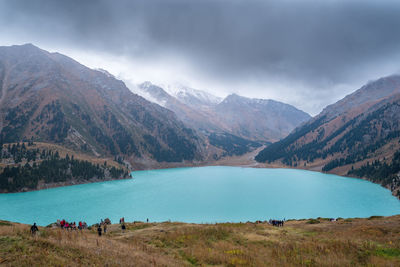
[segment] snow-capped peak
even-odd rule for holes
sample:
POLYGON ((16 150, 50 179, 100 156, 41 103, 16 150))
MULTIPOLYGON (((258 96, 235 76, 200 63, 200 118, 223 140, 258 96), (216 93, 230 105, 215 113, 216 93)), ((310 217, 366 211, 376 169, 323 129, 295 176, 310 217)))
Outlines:
POLYGON ((168 93, 183 102, 190 105, 198 104, 205 105, 215 105, 221 102, 222 98, 213 95, 204 91, 196 89, 177 83, 173 84, 161 85, 160 87, 164 88, 168 93))

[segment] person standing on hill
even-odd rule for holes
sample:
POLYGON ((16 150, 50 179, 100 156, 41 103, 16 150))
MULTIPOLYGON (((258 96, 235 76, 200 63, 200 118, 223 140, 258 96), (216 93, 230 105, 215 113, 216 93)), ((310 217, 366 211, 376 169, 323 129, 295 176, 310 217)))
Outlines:
POLYGON ((104 234, 106 234, 107 230, 107 224, 105 222, 104 227, 104 234))
POLYGON ((37 228, 36 223, 34 223, 31 227, 30 229, 32 236, 35 236, 37 231, 39 231, 38 226, 37 228))
POLYGON ((100 223, 97 229, 99 237, 100 236, 102 235, 102 229, 100 223))

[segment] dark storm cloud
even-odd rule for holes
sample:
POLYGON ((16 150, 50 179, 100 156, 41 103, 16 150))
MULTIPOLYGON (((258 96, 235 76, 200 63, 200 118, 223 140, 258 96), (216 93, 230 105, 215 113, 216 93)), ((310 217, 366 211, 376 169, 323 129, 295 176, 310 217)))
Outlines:
POLYGON ((220 0, 210 1, 179 0, 113 1, 43 1, 2 0, 0 4, 0 28, 10 28, 16 33, 24 35, 32 34, 56 45, 61 44, 80 49, 99 50, 134 58, 153 58, 159 55, 176 55, 187 60, 193 69, 215 79, 232 81, 248 77, 263 79, 288 80, 301 83, 314 90, 329 90, 331 85, 347 83, 351 83, 356 79, 374 79, 368 75, 381 74, 374 69, 392 64, 399 59, 400 49, 400 4, 396 1, 259 1, 253 0, 241 1, 237 0, 227 1, 220 0))

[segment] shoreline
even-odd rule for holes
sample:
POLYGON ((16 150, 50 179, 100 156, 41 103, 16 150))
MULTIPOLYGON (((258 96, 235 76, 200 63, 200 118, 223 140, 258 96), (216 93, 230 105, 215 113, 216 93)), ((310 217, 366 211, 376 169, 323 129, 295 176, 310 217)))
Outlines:
MULTIPOLYGON (((400 200, 400 195, 395 195, 395 192, 400 191, 400 189, 395 188, 392 192, 390 185, 385 186, 379 183, 372 181, 365 177, 349 176, 339 172, 322 172, 320 164, 316 164, 305 167, 301 166, 295 167, 285 165, 278 163, 273 164, 261 163, 254 160, 255 156, 265 147, 263 146, 243 155, 226 157, 215 161, 193 162, 189 162, 169 163, 163 162, 155 164, 151 164, 147 167, 142 166, 137 168, 136 170, 130 170, 130 173, 137 171, 144 171, 168 169, 181 168, 218 166, 252 168, 275 169, 286 169, 301 170, 317 172, 324 174, 331 174, 347 178, 361 179, 381 186, 390 191, 393 196, 400 200)), ((38 185, 38 188, 32 189, 25 188, 22 190, 14 192, 0 192, 0 194, 8 194, 28 192, 37 191, 54 188, 77 185, 118 180, 132 179, 135 177, 126 177, 115 179, 111 178, 99 179, 92 179, 88 181, 75 181, 75 180, 56 183, 46 184, 43 183, 38 185)))
MULTIPOLYGON (((174 166, 156 168, 142 169, 135 170, 130 172, 131 173, 137 171, 142 171, 161 170, 166 169, 185 168, 208 167, 219 167, 217 166, 226 167, 236 167, 249 168, 272 169, 287 169, 308 171, 321 173, 335 175, 346 178, 351 178, 364 180, 378 185, 390 191, 392 195, 400 201, 400 196, 395 195, 393 191, 388 187, 384 186, 380 183, 376 183, 364 177, 347 176, 339 174, 333 173, 327 173, 320 171, 310 169, 298 168, 279 166, 263 166, 255 165, 257 166, 246 164, 241 165, 231 164, 233 165, 225 164, 193 164, 195 165, 189 164, 188 165, 174 166)), ((14 192, 0 192, 0 194, 10 194, 31 192, 45 190, 54 188, 65 187, 76 185, 88 184, 102 182, 123 180, 134 179, 134 177, 124 177, 126 178, 110 179, 94 179, 90 181, 76 181, 45 184, 40 185, 38 189, 25 189, 20 191, 14 192)), ((261 163, 258 164, 262 165, 261 163)))
MULTIPOLYGON (((145 171, 170 169, 185 168, 208 167, 234 167, 249 168, 272 169, 283 169, 300 170, 313 172, 317 172, 323 174, 328 174, 335 175, 346 178, 351 178, 364 180, 378 185, 390 191, 392 195, 400 201, 400 196, 395 195, 389 186, 383 186, 382 184, 374 182, 365 177, 347 176, 335 173, 329 173, 316 170, 302 168, 298 168, 285 166, 262 166, 262 163, 257 163, 257 165, 249 164, 209 164, 206 163, 202 164, 187 164, 175 166, 165 166, 158 168, 146 168, 130 171, 130 173, 137 171, 145 171)), ((45 190, 54 188, 65 187, 76 185, 88 184, 102 182, 123 180, 134 179, 134 177, 123 177, 125 178, 112 179, 114 178, 98 179, 93 179, 89 181, 75 181, 63 182, 47 184, 43 184, 39 185, 37 189, 31 189, 25 188, 24 190, 13 192, 0 192, 0 194, 10 194, 31 192, 45 190)))

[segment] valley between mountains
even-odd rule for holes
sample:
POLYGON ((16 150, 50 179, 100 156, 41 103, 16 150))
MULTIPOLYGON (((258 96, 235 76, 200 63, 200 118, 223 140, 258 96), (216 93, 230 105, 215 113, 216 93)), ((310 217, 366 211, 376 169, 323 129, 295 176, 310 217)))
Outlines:
POLYGON ((339 101, 325 108, 321 113, 314 117, 288 104, 268 99, 253 99, 233 94, 221 98, 200 90, 181 85, 168 86, 156 85, 150 81, 128 86, 104 70, 93 70, 60 53, 50 53, 31 44, 0 47, 0 168, 0 192, 27 191, 56 186, 105 180, 129 178, 129 171, 143 169, 213 165, 230 165, 254 167, 280 167, 299 168, 364 178, 383 185, 400 198, 400 76, 393 75, 371 82, 339 101))

